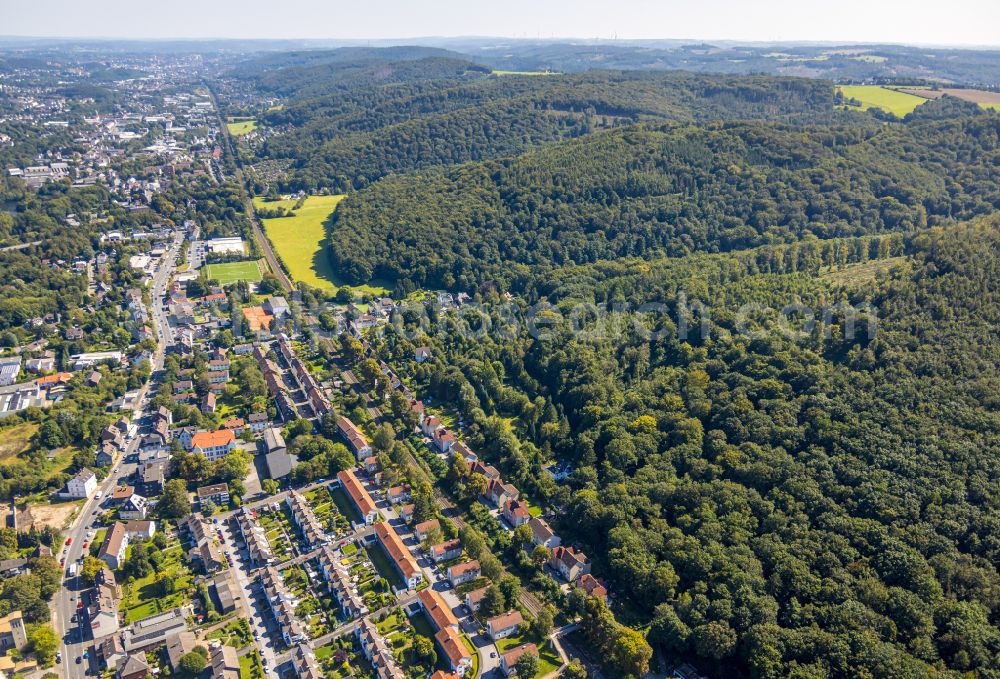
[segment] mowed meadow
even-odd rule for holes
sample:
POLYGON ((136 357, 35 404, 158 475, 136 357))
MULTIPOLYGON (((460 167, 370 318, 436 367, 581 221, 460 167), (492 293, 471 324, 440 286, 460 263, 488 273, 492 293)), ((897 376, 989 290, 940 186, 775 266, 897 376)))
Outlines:
MULTIPOLYGON (((327 292, 334 292, 344 284, 331 265, 327 252, 328 241, 327 222, 344 195, 309 196, 301 206, 293 212, 291 216, 266 218, 261 219, 267 236, 277 252, 290 276, 296 281, 300 281, 327 292)), ((280 208, 291 210, 297 203, 296 199, 274 201, 258 196, 253 199, 255 209, 276 210, 280 208)), ((387 288, 375 286, 351 286, 355 290, 370 294, 387 294, 387 288)))
POLYGON ((929 99, 918 96, 879 86, 859 85, 846 85, 839 88, 846 99, 854 99, 860 102, 862 111, 872 108, 878 108, 897 116, 902 117, 911 112, 918 106, 924 103, 929 99))

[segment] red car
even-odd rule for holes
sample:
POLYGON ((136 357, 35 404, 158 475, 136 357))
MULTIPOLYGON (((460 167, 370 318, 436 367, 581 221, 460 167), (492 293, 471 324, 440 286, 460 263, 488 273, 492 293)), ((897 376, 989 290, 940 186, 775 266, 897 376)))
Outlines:
POLYGON ((72 538, 67 538, 65 545, 70 545, 72 542, 72 538))
POLYGON ((87 548, 88 547, 88 543, 86 542, 85 541, 82 545, 83 548, 87 548))

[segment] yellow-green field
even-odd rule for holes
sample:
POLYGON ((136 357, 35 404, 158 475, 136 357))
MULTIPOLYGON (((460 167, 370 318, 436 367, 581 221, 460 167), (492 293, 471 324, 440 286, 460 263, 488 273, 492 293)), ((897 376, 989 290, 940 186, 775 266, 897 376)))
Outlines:
MULTIPOLYGON (((337 205, 346 196, 309 196, 301 208, 295 211, 294 216, 261 219, 266 233, 292 278, 328 292, 334 292, 344 284, 333 269, 326 252, 328 243, 327 222, 337 205)), ((254 197, 255 208, 276 209, 280 207, 291 209, 295 204, 296 200, 267 201, 264 197, 254 197)), ((386 287, 378 285, 350 286, 350 288, 366 294, 386 295, 390 292, 386 287)))
POLYGON ((235 136, 239 136, 247 134, 251 132, 257 128, 256 120, 250 119, 227 122, 227 127, 230 134, 235 136))
POLYGON ((861 102, 861 109, 866 110, 873 108, 878 108, 891 113, 901 118, 911 112, 919 105, 925 103, 927 99, 878 86, 871 86, 859 85, 849 86, 844 85, 839 88, 845 98, 852 98, 861 102))

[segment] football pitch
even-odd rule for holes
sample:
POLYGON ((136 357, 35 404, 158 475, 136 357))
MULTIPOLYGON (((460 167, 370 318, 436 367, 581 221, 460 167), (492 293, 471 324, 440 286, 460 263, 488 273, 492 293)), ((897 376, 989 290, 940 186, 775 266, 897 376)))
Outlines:
POLYGON ((205 278, 216 280, 222 285, 224 285, 242 280, 252 282, 262 281, 262 272, 258 261, 241 261, 224 263, 208 264, 203 267, 205 278))

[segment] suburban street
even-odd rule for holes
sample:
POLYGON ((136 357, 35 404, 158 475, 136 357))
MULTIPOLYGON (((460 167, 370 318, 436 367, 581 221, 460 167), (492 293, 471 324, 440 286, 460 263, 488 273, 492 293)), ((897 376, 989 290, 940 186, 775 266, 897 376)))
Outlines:
MULTIPOLYGON (((136 452, 142 433, 140 428, 128 441, 126 449, 118 458, 107 477, 98 485, 96 494, 85 501, 73 524, 66 532, 67 544, 53 550, 56 557, 65 560, 64 569, 75 563, 79 563, 89 551, 89 543, 96 531, 96 521, 101 512, 101 504, 120 481, 129 477, 136 471, 136 463, 126 461, 136 452)), ((77 679, 85 675, 93 657, 84 658, 77 664, 77 658, 83 656, 92 642, 88 628, 71 621, 81 604, 81 596, 85 590, 78 576, 65 578, 62 588, 52 600, 53 625, 62 638, 62 676, 77 679)), ((162 367, 167 346, 173 343, 171 331, 166 315, 162 310, 162 301, 183 240, 183 235, 178 233, 154 277, 150 293, 153 307, 151 313, 156 325, 158 344, 153 356, 151 377, 139 391, 139 408, 133 415, 133 422, 141 422, 146 415, 150 393, 156 388, 155 376, 162 367)))

